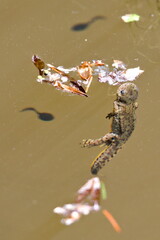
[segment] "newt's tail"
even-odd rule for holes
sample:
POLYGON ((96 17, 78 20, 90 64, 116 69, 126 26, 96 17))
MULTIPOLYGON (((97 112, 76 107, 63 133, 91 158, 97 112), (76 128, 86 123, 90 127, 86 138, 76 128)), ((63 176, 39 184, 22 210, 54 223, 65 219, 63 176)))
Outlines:
POLYGON ((110 161, 121 147, 116 141, 115 143, 113 143, 107 148, 102 151, 96 158, 93 162, 91 166, 91 173, 93 174, 97 174, 100 169, 104 166, 106 161, 110 161))

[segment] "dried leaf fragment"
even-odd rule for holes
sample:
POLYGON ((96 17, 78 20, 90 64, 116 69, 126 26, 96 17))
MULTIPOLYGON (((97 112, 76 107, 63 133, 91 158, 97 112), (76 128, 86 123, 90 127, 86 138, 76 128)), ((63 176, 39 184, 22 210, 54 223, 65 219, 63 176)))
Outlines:
POLYGON ((121 19, 126 23, 137 21, 141 20, 140 19, 140 16, 136 14, 127 14, 121 17, 121 19))
POLYGON ((107 197, 107 193, 106 188, 104 182, 101 181, 101 197, 104 201, 107 197))
POLYGON ((98 202, 100 201, 100 197, 101 185, 100 181, 98 177, 94 177, 96 178, 92 178, 86 182, 87 183, 83 185, 77 192, 77 196, 76 201, 79 202, 83 201, 87 199, 90 201, 94 202, 98 202))
POLYGON ((86 90, 84 91, 88 92, 90 86, 93 78, 92 74, 92 70, 90 62, 85 61, 85 63, 84 61, 81 65, 77 67, 78 71, 79 74, 82 80, 87 81, 87 83, 86 90))
MULTIPOLYGON (((62 216, 61 223, 68 226, 74 223, 79 220, 82 216, 90 214, 92 212, 96 212, 100 210, 101 208, 100 203, 101 191, 106 191, 104 184, 98 177, 95 177, 90 179, 77 191, 77 195, 76 200, 74 203, 68 204, 63 205, 65 206, 53 208, 53 212, 62 216)), ((118 224, 111 214, 106 210, 102 210, 102 212, 111 224, 115 230, 115 231, 120 232, 121 230, 120 226, 118 224)))
POLYGON ((41 60, 41 58, 36 55, 33 55, 32 57, 32 61, 36 67, 37 67, 39 71, 39 75, 43 76, 41 75, 43 75, 43 71, 45 67, 45 63, 41 60))
POLYGON ((52 211, 55 213, 63 216, 61 223, 62 223, 68 226, 79 220, 82 216, 83 215, 87 215, 91 212, 93 211, 97 211, 100 209, 96 210, 94 206, 90 206, 89 204, 85 203, 73 203, 71 204, 65 204, 65 205, 61 207, 57 207, 52 211))
POLYGON ((90 62, 84 61, 86 62, 84 62, 79 66, 78 67, 78 72, 80 76, 83 80, 89 80, 92 76, 92 70, 90 62))
POLYGON ((129 81, 133 81, 134 80, 145 71, 143 70, 141 70, 140 67, 135 67, 137 68, 132 68, 128 69, 125 71, 124 71, 122 75, 129 81))
POLYGON ((111 214, 110 212, 105 209, 105 210, 102 211, 102 212, 104 215, 108 220, 111 224, 115 230, 115 231, 120 232, 122 231, 119 225, 112 215, 111 214))
POLYGON ((88 97, 88 95, 84 92, 83 92, 76 87, 78 86, 74 86, 72 87, 62 83, 59 81, 57 81, 53 84, 52 84, 56 89, 61 90, 65 92, 66 92, 79 95, 82 96, 88 97))
POLYGON ((107 83, 111 85, 115 85, 120 84, 124 82, 130 81, 134 81, 140 74, 145 72, 138 67, 136 68, 127 69, 125 64, 119 60, 114 60, 112 65, 112 69, 113 70, 109 71, 109 66, 101 60, 92 60, 92 62, 84 61, 79 66, 70 68, 65 68, 61 66, 56 67, 50 64, 46 64, 36 55, 32 55, 32 61, 39 71, 39 75, 37 78, 37 82, 43 83, 48 83, 57 89, 65 92, 82 96, 88 97, 87 93, 93 80, 93 76, 98 76, 98 81, 102 83, 107 83), (75 79, 69 72, 77 72, 81 79, 75 79))
POLYGON ((91 213, 91 212, 95 212, 100 210, 100 203, 99 205, 100 197, 100 187, 101 187, 99 178, 97 177, 96 177, 87 181, 77 192, 77 196, 75 202, 70 204, 65 204, 65 205, 61 207, 57 207, 52 211, 62 216, 63 217, 61 221, 61 223, 65 224, 66 225, 70 225, 75 222, 79 220, 83 215, 87 215, 91 213))
POLYGON ((108 83, 110 85, 115 85, 120 84, 124 82, 130 81, 134 81, 137 77, 143 73, 144 71, 140 69, 140 67, 133 68, 127 69, 125 64, 122 61, 118 60, 114 60, 113 65, 112 63, 113 70, 111 71, 105 71, 102 69, 98 74, 98 78, 99 82, 106 83, 108 83))
POLYGON ((100 66, 104 66, 106 64, 101 61, 103 60, 93 60, 91 64, 92 67, 100 66))
POLYGON ((71 83, 73 87, 73 91, 78 91, 76 92, 80 94, 79 95, 85 96, 88 97, 88 94, 87 96, 86 92, 83 87, 79 84, 77 83, 79 82, 74 81, 70 81, 70 83, 71 83))
POLYGON ((112 66, 116 68, 117 69, 122 69, 122 70, 126 69, 126 66, 122 61, 118 60, 113 60, 113 62, 112 66))

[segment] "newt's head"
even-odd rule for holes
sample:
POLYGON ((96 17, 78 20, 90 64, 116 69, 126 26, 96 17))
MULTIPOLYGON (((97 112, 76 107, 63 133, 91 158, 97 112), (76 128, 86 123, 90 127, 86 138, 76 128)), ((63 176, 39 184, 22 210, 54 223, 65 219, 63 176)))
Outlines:
POLYGON ((117 92, 117 97, 118 101, 128 104, 134 103, 136 100, 138 96, 138 89, 136 85, 132 83, 126 83, 122 84, 118 89, 117 92))

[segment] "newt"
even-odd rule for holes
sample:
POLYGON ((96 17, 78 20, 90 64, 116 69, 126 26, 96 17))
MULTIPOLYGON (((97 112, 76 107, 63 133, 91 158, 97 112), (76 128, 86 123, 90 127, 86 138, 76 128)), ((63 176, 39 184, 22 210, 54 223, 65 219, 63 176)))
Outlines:
POLYGON ((138 97, 138 89, 136 85, 132 83, 124 83, 119 88, 118 87, 116 100, 114 101, 113 108, 113 112, 108 114, 105 118, 112 118, 111 131, 102 137, 97 139, 93 139, 83 140, 82 145, 84 147, 88 147, 102 145, 107 145, 107 148, 102 151, 96 158, 93 162, 91 166, 91 173, 93 174, 97 174, 100 169, 105 165, 105 163, 111 160, 117 152, 128 139, 132 133, 135 127, 135 123, 136 119, 135 110, 137 109, 138 105, 136 101, 138 97))

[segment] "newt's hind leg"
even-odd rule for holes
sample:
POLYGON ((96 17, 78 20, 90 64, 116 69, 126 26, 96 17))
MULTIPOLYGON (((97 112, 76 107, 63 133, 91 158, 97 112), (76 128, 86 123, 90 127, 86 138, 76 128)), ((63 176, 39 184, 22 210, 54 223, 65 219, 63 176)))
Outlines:
POLYGON ((82 147, 89 147, 103 145, 103 144, 108 146, 118 138, 119 137, 115 134, 113 133, 109 133, 104 136, 98 139, 93 139, 83 140, 82 143, 82 147))

